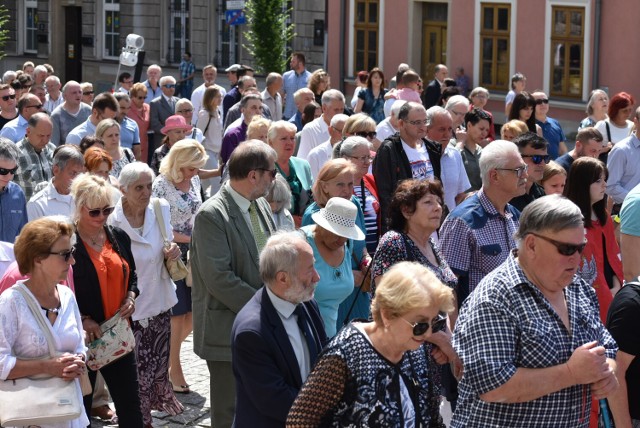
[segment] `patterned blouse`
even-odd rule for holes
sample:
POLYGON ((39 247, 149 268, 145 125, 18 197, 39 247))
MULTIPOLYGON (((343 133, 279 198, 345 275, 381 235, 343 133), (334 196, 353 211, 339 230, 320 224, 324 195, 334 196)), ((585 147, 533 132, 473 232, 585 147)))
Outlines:
POLYGON ((135 157, 131 149, 127 148, 120 148, 120 159, 113 161, 112 168, 108 175, 118 178, 123 168, 127 165, 136 161, 135 157))

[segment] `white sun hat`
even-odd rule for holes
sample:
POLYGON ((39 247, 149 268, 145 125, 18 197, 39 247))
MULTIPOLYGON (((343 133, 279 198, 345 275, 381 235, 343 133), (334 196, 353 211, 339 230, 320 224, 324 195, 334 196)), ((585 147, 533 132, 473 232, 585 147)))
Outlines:
POLYGON ((360 241, 365 239, 365 235, 359 227, 354 223, 357 216, 357 208, 354 203, 346 199, 339 197, 334 197, 329 200, 324 208, 312 214, 313 221, 318 225, 334 234, 342 237, 360 241))

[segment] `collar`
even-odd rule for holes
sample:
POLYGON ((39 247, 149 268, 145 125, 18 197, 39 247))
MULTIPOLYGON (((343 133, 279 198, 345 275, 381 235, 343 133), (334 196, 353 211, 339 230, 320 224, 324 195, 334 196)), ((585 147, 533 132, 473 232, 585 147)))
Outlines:
POLYGON ((54 199, 67 201, 68 200, 72 200, 72 196, 71 194, 65 195, 59 193, 55 187, 54 183, 55 177, 53 177, 49 182, 47 187, 49 196, 49 199, 54 199))
MULTIPOLYGON (((493 204, 489 199, 484 191, 484 188, 481 188, 477 193, 478 198, 481 205, 487 214, 491 217, 501 216, 497 210, 493 204)), ((511 216, 508 210, 505 210, 505 217, 511 216)))
POLYGON ((171 101, 171 98, 166 96, 163 92, 161 95, 167 102, 168 103, 172 102, 171 101))
POLYGON ((230 179, 226 185, 226 187, 235 203, 237 204, 243 214, 248 213, 251 203, 251 202, 242 195, 235 190, 231 185, 230 179))
POLYGON ((279 314, 286 319, 289 319, 295 311, 296 305, 279 297, 266 285, 265 286, 266 291, 274 307, 279 314))
POLYGON ((637 148, 640 147, 640 139, 638 138, 637 131, 633 131, 631 135, 631 144, 633 144, 633 146, 637 148))

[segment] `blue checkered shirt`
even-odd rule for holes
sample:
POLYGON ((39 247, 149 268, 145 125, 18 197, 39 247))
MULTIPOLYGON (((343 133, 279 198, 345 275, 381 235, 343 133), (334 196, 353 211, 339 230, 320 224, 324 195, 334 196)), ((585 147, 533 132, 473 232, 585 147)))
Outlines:
POLYGON ((496 268, 508 257, 509 251, 516 247, 515 241, 513 237, 519 226, 519 211, 509 204, 506 207, 504 216, 499 213, 482 189, 456 207, 447 217, 440 230, 440 245, 443 255, 454 272, 460 279, 460 283, 468 283, 469 292, 472 292, 479 282, 490 272, 496 268))
POLYGON ((509 428, 522 427, 573 428, 588 427, 591 398, 588 385, 576 385, 528 402, 518 403, 496 403, 481 401, 480 396, 503 385, 521 368, 541 369, 566 363, 576 348, 590 341, 596 341, 605 347, 607 357, 615 358, 617 345, 601 322, 594 301, 594 290, 577 275, 564 291, 571 328, 569 332, 548 301, 535 285, 529 281, 520 267, 514 250, 502 265, 484 278, 462 308, 454 330, 453 344, 464 365, 464 374, 459 386, 459 398, 451 427, 502 427, 509 428))

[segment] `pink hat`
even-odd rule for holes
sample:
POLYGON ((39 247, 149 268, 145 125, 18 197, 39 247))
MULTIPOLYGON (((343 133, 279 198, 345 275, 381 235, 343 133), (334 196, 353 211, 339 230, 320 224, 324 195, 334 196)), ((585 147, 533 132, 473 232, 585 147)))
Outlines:
POLYGON ((165 126, 161 130, 162 134, 166 135, 168 131, 179 129, 183 129, 187 132, 190 132, 192 130, 192 126, 187 124, 185 118, 179 115, 174 115, 167 118, 165 122, 165 126))

